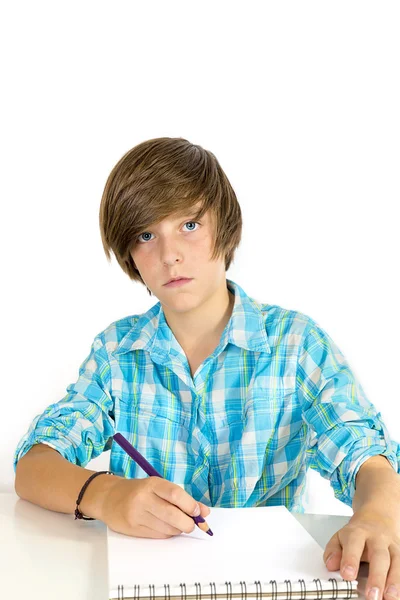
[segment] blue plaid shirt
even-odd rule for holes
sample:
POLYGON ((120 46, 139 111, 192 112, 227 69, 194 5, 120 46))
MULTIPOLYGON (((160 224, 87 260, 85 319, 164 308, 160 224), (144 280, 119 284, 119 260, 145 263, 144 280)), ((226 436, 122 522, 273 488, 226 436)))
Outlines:
POLYGON ((239 285, 228 279, 226 284, 235 296, 233 312, 213 353, 205 359, 192 378, 187 358, 168 325, 161 304, 157 303, 145 313, 126 317, 111 324, 95 337, 89 354, 80 367, 78 380, 66 388, 67 394, 35 418, 15 450, 14 465, 36 443, 47 443, 72 463, 85 467, 91 459, 110 449, 110 469, 114 474, 130 478, 146 478, 146 473, 111 439, 114 432, 120 431, 166 479, 184 485, 184 489, 197 500, 209 506, 240 507, 284 505, 293 512, 304 512, 303 499, 308 466, 330 481, 336 498, 351 506, 358 468, 372 455, 385 455, 397 473, 400 462, 399 444, 391 440, 379 413, 368 400, 340 350, 326 332, 313 320, 304 314, 275 305, 262 304, 249 297, 239 285))

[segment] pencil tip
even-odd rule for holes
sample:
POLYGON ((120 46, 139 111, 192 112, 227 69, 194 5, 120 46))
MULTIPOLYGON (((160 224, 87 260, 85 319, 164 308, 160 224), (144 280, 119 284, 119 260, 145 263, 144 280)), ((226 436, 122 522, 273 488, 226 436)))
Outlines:
POLYGON ((208 531, 206 533, 211 536, 213 536, 213 531, 212 533, 211 529, 208 529, 208 531))

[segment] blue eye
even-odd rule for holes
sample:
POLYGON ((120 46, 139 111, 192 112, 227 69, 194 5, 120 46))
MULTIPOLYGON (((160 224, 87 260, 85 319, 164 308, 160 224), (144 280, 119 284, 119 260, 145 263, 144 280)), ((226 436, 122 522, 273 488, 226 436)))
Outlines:
MULTIPOLYGON (((145 244, 147 241, 151 241, 149 239, 145 240, 140 240, 141 236, 152 235, 150 232, 144 232, 138 236, 137 241, 137 242, 142 243, 144 242, 145 244)), ((184 224, 185 227, 187 224, 191 224, 200 225, 200 223, 192 221, 189 221, 184 224)), ((188 231, 195 231, 195 229, 191 229, 188 231)))
MULTIPOLYGON (((185 225, 189 224, 187 223, 197 224, 199 223, 192 221, 190 221, 184 224, 185 225)), ((194 229, 190 230, 193 231, 193 230, 194 229)))
MULTIPOLYGON (((152 234, 148 231, 144 231, 146 232, 140 234, 138 237, 137 241, 139 241, 137 242, 143 241, 139 239, 141 235, 150 235, 152 234)), ((150 240, 146 240, 147 242, 150 240)))

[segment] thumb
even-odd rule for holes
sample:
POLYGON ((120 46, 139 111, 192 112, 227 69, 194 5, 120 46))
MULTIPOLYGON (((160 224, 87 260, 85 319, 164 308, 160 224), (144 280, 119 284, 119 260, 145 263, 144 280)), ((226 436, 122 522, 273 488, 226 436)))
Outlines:
POLYGON ((335 533, 326 546, 323 556, 323 559, 325 563, 327 568, 332 571, 340 570, 340 566, 342 557, 342 547, 339 540, 338 533, 335 533))

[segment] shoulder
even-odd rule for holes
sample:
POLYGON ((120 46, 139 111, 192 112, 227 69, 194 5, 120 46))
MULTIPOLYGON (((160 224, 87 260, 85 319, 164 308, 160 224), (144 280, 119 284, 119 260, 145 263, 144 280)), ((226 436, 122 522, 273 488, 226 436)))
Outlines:
POLYGON ((108 354, 116 350, 121 341, 135 326, 137 322, 143 315, 139 314, 135 314, 133 315, 127 316, 112 322, 95 336, 94 343, 95 349, 99 349, 104 348, 108 354))
POLYGON ((261 312, 262 312, 268 337, 277 338, 286 338, 287 342, 287 336, 292 336, 293 342, 301 343, 312 329, 320 329, 317 322, 311 316, 298 310, 286 308, 282 306, 274 304, 259 304, 261 312))

